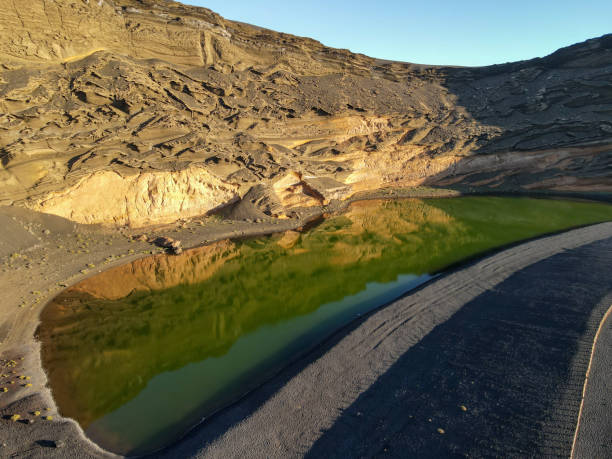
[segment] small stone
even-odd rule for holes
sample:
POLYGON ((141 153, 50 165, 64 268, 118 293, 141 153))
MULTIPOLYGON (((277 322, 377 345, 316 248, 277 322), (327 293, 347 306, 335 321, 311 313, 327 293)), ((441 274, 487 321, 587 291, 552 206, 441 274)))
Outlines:
POLYGON ((441 428, 438 428, 437 431, 440 434, 445 434, 445 430, 441 428))
POLYGON ((467 412, 467 407, 463 405, 460 405, 460 409, 465 412, 466 410, 467 412))
POLYGON ((52 232, 48 229, 45 229, 43 232, 43 234, 48 235, 52 234, 50 233, 52 232))
POLYGON ((65 443, 61 440, 56 440, 51 442, 52 446, 52 447, 57 448, 61 448, 63 447, 65 443))
POLYGON ((177 240, 167 237, 160 237, 155 240, 155 244, 159 247, 162 247, 172 251, 175 255, 182 253, 181 241, 177 240))

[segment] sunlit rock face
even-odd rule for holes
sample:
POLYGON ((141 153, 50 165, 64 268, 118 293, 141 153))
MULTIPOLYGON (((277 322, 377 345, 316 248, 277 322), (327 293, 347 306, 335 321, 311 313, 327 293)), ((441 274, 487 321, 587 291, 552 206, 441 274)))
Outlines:
MULTIPOLYGON (((158 0, 69 0, 60 2, 0 0, 0 59, 0 202, 26 205, 79 221, 143 225, 208 211, 246 195, 256 187, 265 199, 253 199, 263 213, 283 217, 299 206, 314 206, 358 192, 387 187, 427 185, 503 190, 612 191, 612 35, 608 35, 557 51, 545 58, 480 68, 451 68, 384 61, 323 46, 315 41, 226 20, 209 10, 158 0), (132 219, 124 206, 106 207, 114 198, 113 191, 92 193, 98 182, 115 174, 126 182, 118 186, 135 202, 142 198, 130 195, 148 188, 139 184, 153 177, 158 181, 174 181, 178 174, 193 174, 192 183, 210 183, 200 206, 172 204, 149 220, 140 216, 137 204, 132 219), (92 212, 70 212, 75 202, 87 195, 92 212), (282 189, 276 185, 290 174, 297 174, 301 180, 282 189)), ((189 186, 172 190, 170 185, 162 194, 180 202, 188 201, 189 186)))
POLYGON ((238 198, 237 186, 223 181, 202 168, 191 167, 180 171, 142 172, 131 175, 123 176, 114 171, 99 171, 86 176, 73 186, 63 190, 47 194, 44 199, 30 206, 35 209, 69 218, 80 223, 90 224, 111 222, 117 225, 127 225, 135 227, 173 222, 179 216, 186 218, 204 214, 232 202, 238 198))

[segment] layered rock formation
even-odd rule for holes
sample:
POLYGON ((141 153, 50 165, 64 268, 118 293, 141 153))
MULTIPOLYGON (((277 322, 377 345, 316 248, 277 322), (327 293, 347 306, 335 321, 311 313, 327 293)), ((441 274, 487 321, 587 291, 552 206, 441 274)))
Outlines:
POLYGON ((141 172, 124 176, 115 171, 105 170, 91 173, 80 179, 77 183, 57 192, 49 192, 44 198, 28 205, 38 210, 62 216, 81 223, 112 223, 116 225, 128 225, 134 227, 174 222, 178 216, 188 218, 200 215, 228 204, 238 199, 237 186, 227 183, 211 174, 203 168, 191 166, 179 171, 157 171, 141 172))
POLYGON ((0 202, 27 206, 82 222, 142 226, 205 213, 243 198, 267 215, 284 217, 297 207, 323 204, 361 191, 393 186, 437 185, 502 190, 612 191, 612 34, 566 48, 544 58, 483 68, 452 68, 383 61, 323 46, 318 42, 226 20, 206 9, 160 0, 81 0, 16 2, 0 0, 0 63, 0 202))

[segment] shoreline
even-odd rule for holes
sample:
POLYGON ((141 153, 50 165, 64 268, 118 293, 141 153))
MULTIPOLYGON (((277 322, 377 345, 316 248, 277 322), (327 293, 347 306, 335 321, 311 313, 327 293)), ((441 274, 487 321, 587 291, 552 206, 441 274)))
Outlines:
MULTIPOLYGON (((403 297, 354 321, 325 340, 270 381, 198 426, 177 442, 162 451, 166 457, 187 455, 197 457, 239 456, 254 448, 263 452, 259 457, 305 456, 309 449, 297 451, 292 449, 293 442, 314 444, 322 433, 337 421, 337 417, 364 391, 364 387, 374 383, 406 350, 415 346, 436 327, 444 323, 470 300, 489 290, 525 268, 564 252, 612 237, 612 223, 603 223, 533 240, 484 258, 435 279, 408 293, 403 297), (397 337, 401 351, 390 338, 409 320, 413 321, 419 317, 416 329, 407 333, 412 336, 397 337), (321 377, 326 388, 323 401, 319 399, 319 391, 313 389, 321 377), (284 438, 283 451, 279 452, 273 448, 273 438, 284 438), (365 363, 357 361, 380 347, 385 348, 365 363), (473 272, 484 273, 482 277, 474 281, 473 272), (375 374, 367 374, 373 366, 378 368, 375 374), (337 367, 345 377, 337 378, 337 367), (359 352, 361 346, 367 347, 367 351, 359 352), (446 305, 452 302, 450 314, 446 305), (306 413, 301 408, 305 406, 309 407, 306 413)), ((586 339, 589 352, 594 341, 586 339)))
MULTIPOLYGON (((49 407, 53 422, 36 419, 34 425, 25 425, 20 422, 11 423, 5 432, 14 431, 17 442, 8 435, 8 439, 18 451, 31 450, 31 437, 33 433, 43 441, 50 441, 61 433, 66 447, 72 448, 76 457, 116 456, 103 450, 86 438, 76 422, 59 416, 46 381, 46 376, 40 362, 39 345, 34 336, 40 311, 61 290, 94 274, 159 252, 164 252, 145 242, 135 242, 130 238, 144 229, 111 229, 97 226, 79 225, 57 217, 14 208, 0 208, 0 217, 15 222, 23 228, 23 236, 31 239, 31 245, 23 250, 26 258, 19 257, 2 272, 7 285, 3 310, 6 321, 0 325, 1 359, 18 359, 20 373, 31 377, 32 389, 23 388, 8 395, 0 394, 2 416, 18 410, 27 413, 38 407, 49 407), (68 258, 62 267, 49 265, 49 260, 68 258), (66 251, 75 251, 66 257, 66 251), (30 282, 24 282, 30 273, 30 282), (74 240, 73 234, 82 235, 74 240)), ((149 231, 157 235, 170 235, 183 241, 187 249, 230 238, 254 237, 271 233, 297 229, 329 213, 341 212, 353 202, 369 199, 389 199, 468 196, 472 194, 422 195, 415 196, 404 190, 382 190, 365 196, 358 195, 346 201, 321 208, 304 210, 297 219, 264 221, 260 223, 244 221, 223 222, 213 217, 194 218, 190 222, 153 228, 149 231)), ((475 260, 467 260, 458 267, 449 268, 449 274, 462 270, 490 255, 482 254, 475 260)), ((39 454, 47 456, 51 450, 39 444, 39 454)), ((1 439, 7 448, 13 449, 5 437, 1 439)), ((433 284, 446 277, 447 273, 431 282, 433 284)), ((551 238, 547 234, 536 239, 551 238)), ((370 314, 378 314, 382 309, 378 309, 370 314)), ((21 415, 24 419, 33 417, 21 415)))

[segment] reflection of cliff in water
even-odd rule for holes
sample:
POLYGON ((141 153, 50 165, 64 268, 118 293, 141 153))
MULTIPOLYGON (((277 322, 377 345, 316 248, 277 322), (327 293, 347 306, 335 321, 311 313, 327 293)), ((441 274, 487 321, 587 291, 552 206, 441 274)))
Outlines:
MULTIPOLYGON (((182 284, 193 284, 205 281, 215 273, 223 264, 241 254, 241 243, 225 240, 213 244, 188 250, 180 256, 157 255, 141 259, 109 270, 81 282, 70 289, 76 291, 89 294, 97 298, 116 300, 138 291, 162 290, 182 284)), ((344 223, 335 230, 330 230, 328 225, 324 224, 324 231, 327 241, 335 241, 330 247, 335 255, 334 262, 345 264, 369 258, 381 257, 384 246, 393 241, 400 241, 396 235, 403 234, 416 233, 422 224, 428 222, 448 223, 451 219, 442 211, 416 200, 411 207, 384 209, 394 203, 379 201, 360 201, 352 204, 347 212, 340 217, 332 219, 335 223, 349 221, 348 225, 344 223), (374 233, 378 234, 376 239, 369 237, 374 233), (382 212, 372 210, 382 208, 382 212)), ((314 240, 309 244, 314 231, 305 233, 290 231, 267 238, 292 254, 301 253, 313 249, 317 250, 314 240)))
POLYGON ((192 249, 179 256, 154 255, 109 270, 81 282, 70 289, 76 291, 89 294, 94 297, 112 300, 123 298, 134 292, 160 290, 182 284, 194 284, 204 281, 210 277, 227 261, 238 255, 236 245, 227 239, 210 245, 192 249))
POLYGON ((297 315, 306 314, 323 304, 362 291, 368 281, 390 282, 408 264, 406 258, 414 249, 400 242, 424 225, 451 220, 443 212, 420 201, 390 202, 369 202, 354 204, 346 214, 326 220, 319 226, 305 233, 291 232, 245 241, 224 241, 188 251, 179 256, 153 256, 112 269, 86 280, 63 292, 44 310, 39 335, 43 343, 43 362, 48 371, 54 394, 64 415, 76 418, 84 426, 135 396, 153 375, 181 367, 188 363, 224 354, 239 336, 264 324, 275 323, 297 315))
POLYGON ((602 207, 612 219, 611 210, 603 205, 567 203, 556 201, 491 198, 467 198, 447 200, 370 201, 355 204, 343 215, 331 218, 305 233, 291 232, 241 241, 225 241, 189 251, 178 257, 154 256, 113 269, 84 281, 60 294, 43 311, 38 334, 42 342, 42 359, 56 400, 63 415, 74 418, 84 427, 135 397, 155 375, 181 368, 190 363, 224 355, 239 337, 258 328, 312 312, 322 305, 362 291, 368 282, 386 283, 395 280, 400 273, 422 274, 434 272, 475 253, 519 239, 581 223, 602 220, 602 207))

